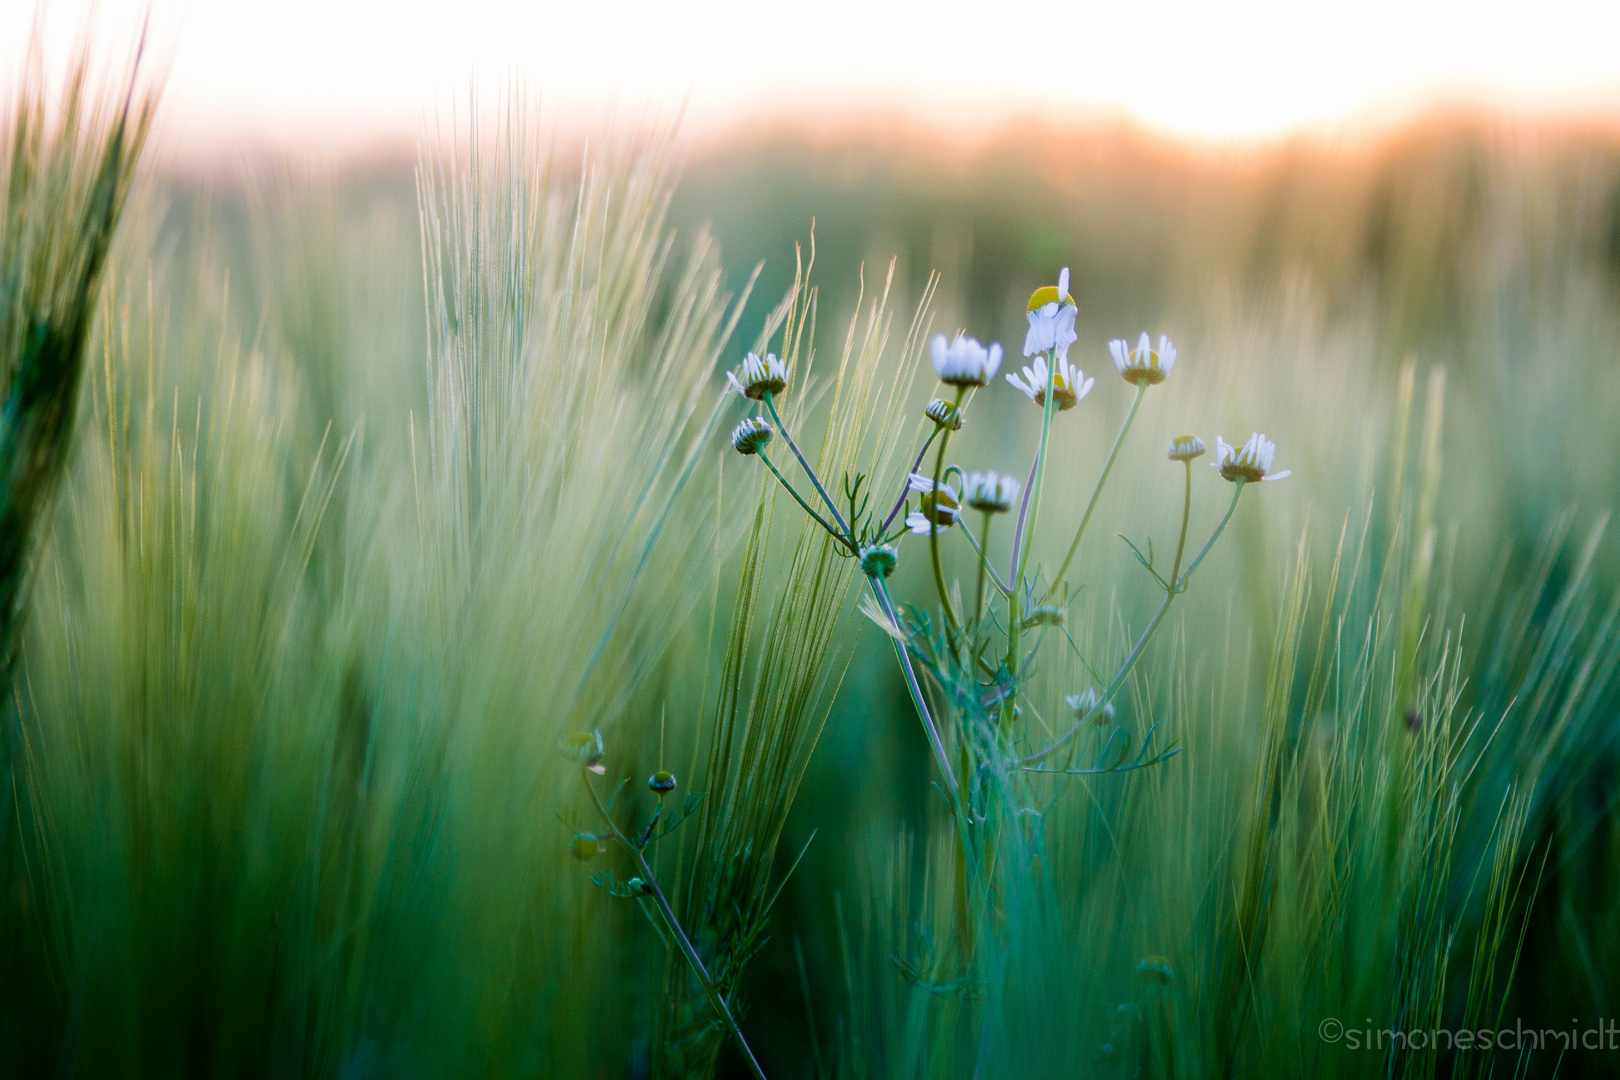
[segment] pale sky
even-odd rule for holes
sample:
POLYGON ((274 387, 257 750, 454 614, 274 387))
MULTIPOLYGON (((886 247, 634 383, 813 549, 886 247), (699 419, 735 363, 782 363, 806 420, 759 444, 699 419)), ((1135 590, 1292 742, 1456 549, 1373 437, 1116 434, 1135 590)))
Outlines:
MULTIPOLYGON (((1620 115, 1620 0, 1467 0, 1110 0, 1046 4, 825 0, 790 4, 708 0, 102 0, 49 0, 44 5, 50 52, 63 52, 93 6, 104 40, 124 40, 150 6, 156 52, 170 64, 164 116, 165 140, 183 151, 260 144, 340 150, 414 138, 435 109, 456 102, 474 82, 492 91, 514 75, 562 112, 669 110, 686 101, 689 128, 710 131, 772 112, 848 114, 869 108, 912 113, 932 122, 980 124, 1015 111, 1119 111, 1171 131, 1218 138, 1263 135, 1402 114, 1435 102, 1476 102, 1534 111, 1565 110, 1620 115)), ((0 74, 13 77, 34 12, 31 0, 0 0, 0 74)))

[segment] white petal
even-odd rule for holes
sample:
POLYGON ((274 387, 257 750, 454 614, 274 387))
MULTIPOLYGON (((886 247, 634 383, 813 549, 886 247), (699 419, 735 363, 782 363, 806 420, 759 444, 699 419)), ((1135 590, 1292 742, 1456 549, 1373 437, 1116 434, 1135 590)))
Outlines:
POLYGON ((935 488, 933 482, 930 478, 915 472, 910 472, 908 479, 908 490, 924 492, 931 491, 935 488))
POLYGON ((1291 470, 1285 470, 1278 473, 1264 477, 1263 480, 1267 482, 1286 478, 1291 475, 1291 470))
POLYGON ((1046 320, 1042 319, 1038 311, 1030 311, 1027 315, 1029 324, 1022 355, 1029 357, 1043 351, 1047 347, 1043 343, 1043 338, 1049 333, 1046 320))
POLYGON ((911 533, 918 535, 928 535, 932 530, 928 518, 920 512, 911 512, 905 520, 911 533))
POLYGON ((1060 300, 1069 294, 1070 271, 1068 267, 1064 267, 1060 272, 1057 285, 1057 292, 1060 300))
POLYGON ((1073 330, 1077 311, 1073 305, 1066 305, 1059 314, 1054 329, 1054 346, 1061 357, 1066 355, 1067 350, 1077 339, 1077 333, 1073 330))

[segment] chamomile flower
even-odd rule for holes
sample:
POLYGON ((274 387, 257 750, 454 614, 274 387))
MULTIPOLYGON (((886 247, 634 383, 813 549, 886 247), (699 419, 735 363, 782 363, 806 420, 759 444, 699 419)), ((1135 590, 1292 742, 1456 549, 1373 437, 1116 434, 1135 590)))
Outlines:
POLYGON ((1027 310, 1028 328, 1023 352, 1026 357, 1055 350, 1058 358, 1064 358, 1070 345, 1077 340, 1074 325, 1077 310, 1074 299, 1068 292, 1069 270, 1066 266, 1061 270, 1056 287, 1046 286, 1036 290, 1031 296, 1027 310))
MULTIPOLYGON (((1060 412, 1071 409, 1088 394, 1096 379, 1087 379, 1082 371, 1071 364, 1065 358, 1059 357, 1053 382, 1055 405, 1060 412)), ((1010 373, 1005 376, 1007 381, 1027 396, 1035 405, 1044 407, 1048 380, 1052 374, 1044 356, 1037 356, 1032 366, 1025 366, 1022 379, 1016 374, 1010 373)))
POLYGON ((1118 371, 1131 384, 1155 385, 1163 381, 1173 369, 1177 356, 1177 351, 1166 335, 1161 335, 1156 349, 1152 346, 1148 333, 1142 332, 1135 349, 1131 349, 1124 340, 1117 339, 1110 341, 1110 350, 1118 371))
POLYGON ((936 335, 931 344, 931 359, 938 378, 944 383, 962 387, 982 387, 989 383, 999 368, 1003 353, 1001 345, 993 343, 988 348, 973 338, 960 334, 948 343, 944 335, 936 335))
POLYGON ((932 400, 925 409, 925 415, 939 427, 952 431, 960 430, 964 421, 958 406, 949 401, 941 398, 932 400))
POLYGON ((1206 448, 1201 439, 1194 435, 1181 435, 1172 440, 1169 445, 1168 456, 1170 460, 1184 462, 1193 460, 1205 453, 1206 448))
POLYGON ((960 504, 957 492, 950 484, 942 483, 936 486, 930 478, 912 472, 908 484, 909 490, 921 492, 920 509, 909 514, 905 521, 912 534, 926 535, 938 529, 942 531, 954 525, 960 516, 960 504))
POLYGON ((758 417, 747 417, 738 424, 731 436, 731 443, 737 451, 745 456, 757 454, 772 438, 773 430, 769 423, 758 417))
POLYGON ((1066 696, 1065 700, 1077 722, 1082 721, 1096 712, 1095 724, 1102 725, 1112 722, 1115 716, 1115 709, 1112 703, 1103 704, 1099 711, 1098 707, 1100 696, 1094 687, 1089 687, 1080 693, 1066 696))
POLYGON ((788 379, 788 369, 786 364, 774 354, 768 353, 763 360, 757 354, 749 352, 737 372, 727 372, 727 378, 731 389, 753 400, 761 400, 766 393, 779 394, 785 389, 788 379))
POLYGON ((965 502, 969 506, 982 512, 999 513, 1010 510, 1020 491, 1021 485, 1015 478, 991 471, 969 473, 964 479, 965 502))
POLYGON ((1275 455, 1275 444, 1256 431, 1241 448, 1235 448, 1218 436, 1216 444, 1216 460, 1210 464, 1220 472, 1222 478, 1232 481, 1254 482, 1279 480, 1291 475, 1291 469, 1268 475, 1275 455))

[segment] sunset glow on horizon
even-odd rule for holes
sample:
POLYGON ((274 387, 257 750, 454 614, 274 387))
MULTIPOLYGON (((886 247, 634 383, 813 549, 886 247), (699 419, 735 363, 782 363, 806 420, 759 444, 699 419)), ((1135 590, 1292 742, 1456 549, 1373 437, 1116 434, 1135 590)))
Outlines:
MULTIPOLYGON (((275 5, 237 0, 101 0, 95 21, 98 40, 132 41, 143 11, 151 8, 153 53, 169 67, 164 112, 165 141, 185 152, 261 144, 341 152, 414 137, 429 117, 474 85, 493 88, 514 77, 561 112, 684 110, 689 127, 703 133, 774 114, 858 115, 864 110, 891 111, 946 126, 973 127, 1021 112, 1118 115, 1175 133, 1213 139, 1265 137, 1304 128, 1401 115, 1440 101, 1521 110, 1620 115, 1620 75, 1609 48, 1620 36, 1620 5, 1558 0, 1542 4, 1249 0, 1219 6, 1174 0, 1140 4, 990 6, 979 3, 869 3, 834 0, 809 8, 704 0, 698 3, 526 4, 511 0, 286 0, 275 5)), ((55 0, 45 9, 48 53, 64 54, 93 6, 90 0, 55 0)), ((23 56, 34 12, 20 3, 0 17, 0 62, 10 76, 23 56)))

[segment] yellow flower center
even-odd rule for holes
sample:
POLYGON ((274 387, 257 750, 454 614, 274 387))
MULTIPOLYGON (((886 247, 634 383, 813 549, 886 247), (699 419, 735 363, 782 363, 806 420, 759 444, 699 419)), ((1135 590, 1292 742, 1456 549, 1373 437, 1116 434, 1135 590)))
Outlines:
POLYGON ((1076 304, 1072 294, 1065 294, 1060 298, 1056 286, 1043 286, 1033 292, 1026 311, 1034 311, 1049 303, 1066 303, 1070 305, 1076 304))

